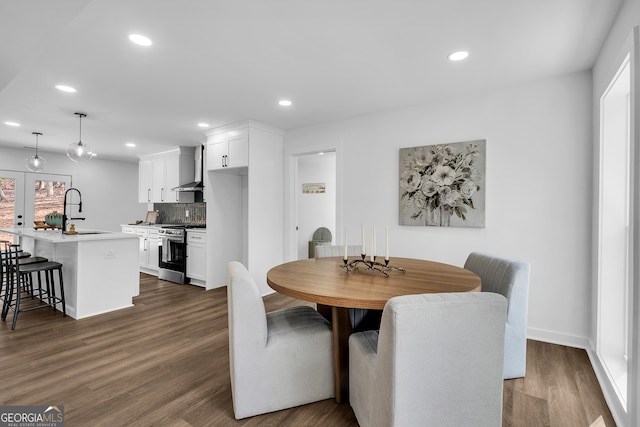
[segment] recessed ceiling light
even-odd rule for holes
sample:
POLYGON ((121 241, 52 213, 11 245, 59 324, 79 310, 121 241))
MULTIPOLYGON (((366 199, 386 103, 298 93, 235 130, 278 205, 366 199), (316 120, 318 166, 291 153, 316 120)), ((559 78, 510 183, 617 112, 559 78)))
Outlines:
POLYGON ((4 124, 8 126, 15 127, 20 127, 21 125, 19 123, 10 121, 5 121, 4 124))
POLYGON ((458 61, 466 59, 469 55, 469 53, 465 51, 457 51, 450 54, 449 53, 448 59, 452 61, 458 61))
POLYGON ((129 142, 125 143, 126 146, 130 148, 132 148, 136 147, 136 144, 131 142, 129 142))
POLYGON ((326 153, 322 152, 318 152, 318 155, 322 156, 323 155, 326 153))
POLYGON ((78 91, 74 88, 66 85, 63 85, 60 84, 55 86, 55 88, 63 92, 74 93, 78 91))
POLYGON ((202 128, 207 128, 211 126, 207 123, 201 123, 203 122, 199 123, 198 122, 198 126, 202 128))
POLYGON ((281 100, 278 102, 280 106, 291 106, 292 104, 293 103, 289 100, 281 100))
POLYGON ((130 42, 131 41, 136 44, 142 46, 150 46, 152 45, 152 41, 147 37, 139 34, 133 34, 129 35, 130 42))

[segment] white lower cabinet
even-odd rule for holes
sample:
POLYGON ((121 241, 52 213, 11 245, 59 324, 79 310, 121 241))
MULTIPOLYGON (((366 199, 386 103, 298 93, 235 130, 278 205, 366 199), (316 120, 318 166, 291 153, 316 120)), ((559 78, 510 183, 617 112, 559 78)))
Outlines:
POLYGON ((205 286, 207 272, 206 269, 207 265, 206 258, 206 231, 200 230, 192 231, 187 229, 187 269, 186 274, 191 280, 192 285, 205 286))
POLYGON ((148 227, 122 226, 122 232, 124 233, 137 234, 139 238, 139 248, 138 252, 139 260, 139 267, 141 272, 158 276, 159 264, 159 256, 158 233, 157 229, 148 227))
POLYGON ((157 274, 159 269, 159 238, 158 231, 154 229, 150 229, 148 234, 147 241, 147 268, 157 274))

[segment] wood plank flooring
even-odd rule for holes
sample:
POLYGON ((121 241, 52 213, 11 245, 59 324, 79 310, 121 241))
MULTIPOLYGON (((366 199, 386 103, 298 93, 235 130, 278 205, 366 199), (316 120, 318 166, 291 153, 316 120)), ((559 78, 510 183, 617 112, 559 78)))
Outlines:
MULTIPOLYGON (((233 416, 229 376, 226 288, 206 291, 199 287, 175 284, 142 274, 141 279, 141 295, 135 299, 135 307, 82 320, 74 320, 45 309, 20 314, 15 332, 10 330, 10 323, 0 322, 0 405, 64 405, 66 426, 314 426, 319 425, 358 426, 350 407, 330 400, 238 421, 233 416)), ((533 341, 528 342, 527 378, 504 381, 503 426, 589 426, 601 415, 606 426, 615 426, 585 352, 577 349, 533 341)), ((274 293, 264 299, 268 311, 303 303, 274 293)))

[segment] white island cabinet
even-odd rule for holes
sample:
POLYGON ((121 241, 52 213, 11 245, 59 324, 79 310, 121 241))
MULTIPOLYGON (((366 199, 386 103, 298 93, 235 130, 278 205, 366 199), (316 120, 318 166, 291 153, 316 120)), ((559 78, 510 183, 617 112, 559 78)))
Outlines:
POLYGON ((13 229, 0 229, 0 231, 16 235, 24 249, 37 256, 41 256, 63 264, 63 276, 67 314, 75 319, 79 319, 133 306, 133 297, 139 295, 138 246, 138 235, 113 232, 80 231, 78 235, 63 235, 60 231, 46 230, 36 230, 24 228, 13 229))

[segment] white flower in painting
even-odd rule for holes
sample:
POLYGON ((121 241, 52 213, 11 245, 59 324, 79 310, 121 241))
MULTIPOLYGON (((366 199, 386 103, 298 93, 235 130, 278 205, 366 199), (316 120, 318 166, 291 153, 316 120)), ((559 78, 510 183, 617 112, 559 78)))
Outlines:
POLYGON ((466 180, 460 187, 459 191, 463 198, 468 199, 469 199, 475 194, 477 186, 476 185, 473 181, 469 180, 466 180))
POLYGON ((415 161, 418 166, 425 166, 429 165, 432 161, 433 159, 433 155, 430 151, 426 150, 422 149, 424 150, 416 150, 415 155, 415 161))
POLYGON ((454 181, 455 177, 455 172, 450 166, 440 165, 435 168, 435 170, 430 179, 435 183, 441 186, 447 185, 451 185, 454 181))
POLYGON ((418 189, 421 183, 421 178, 419 172, 412 170, 408 170, 410 171, 405 171, 401 174, 400 181, 401 188, 406 191, 411 193, 418 189))
POLYGON ((462 200, 461 195, 458 191, 453 190, 448 192, 442 200, 443 204, 453 207, 458 206, 462 204, 462 200))
POLYGON ((430 180, 423 180, 423 185, 422 183, 421 190, 422 192, 425 196, 430 197, 437 193, 437 192, 439 188, 437 184, 430 180))

